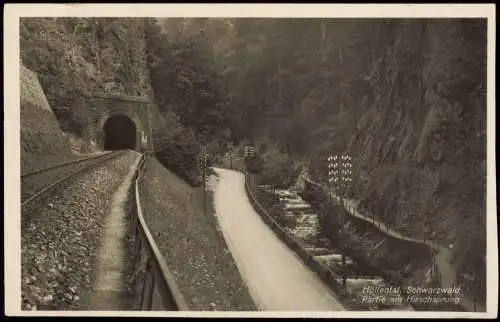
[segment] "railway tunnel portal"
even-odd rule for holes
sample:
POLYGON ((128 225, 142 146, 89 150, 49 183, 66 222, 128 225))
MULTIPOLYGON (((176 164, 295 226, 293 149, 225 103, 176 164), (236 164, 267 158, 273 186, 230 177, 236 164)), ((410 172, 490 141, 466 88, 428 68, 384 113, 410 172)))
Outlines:
POLYGON ((137 128, 136 123, 129 117, 123 114, 118 114, 108 117, 103 126, 104 138, 103 146, 105 150, 113 150, 130 149, 135 150, 136 146, 137 128))
POLYGON ((147 151, 153 151, 153 146, 152 133, 150 117, 150 111, 152 104, 150 98, 139 96, 130 96, 96 93, 91 96, 92 107, 94 114, 93 121, 90 125, 92 131, 95 135, 95 140, 98 148, 104 150, 117 150, 130 149, 142 152, 147 151))

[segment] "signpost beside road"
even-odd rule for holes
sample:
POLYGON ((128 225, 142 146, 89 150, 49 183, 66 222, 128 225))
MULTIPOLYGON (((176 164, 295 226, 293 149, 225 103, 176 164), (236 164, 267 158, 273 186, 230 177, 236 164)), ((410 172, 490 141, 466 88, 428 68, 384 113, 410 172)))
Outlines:
POLYGON ((232 143, 229 143, 229 151, 230 165, 230 169, 233 169, 233 148, 234 148, 232 143))
MULTIPOLYGON (((352 182, 352 160, 350 155, 346 154, 335 154, 328 157, 328 179, 331 186, 338 193, 340 200, 341 207, 341 211, 345 211, 343 199, 345 191, 345 187, 352 182)), ((342 251, 343 279, 343 287, 345 292, 347 290, 346 271, 346 260, 345 256, 344 251, 342 251)), ((331 190, 330 195, 330 199, 333 193, 331 190)))
POLYGON ((203 208, 204 216, 206 213, 206 189, 207 169, 207 161, 208 157, 206 149, 206 146, 202 146, 201 150, 200 159, 201 176, 203 193, 203 208))
POLYGON ((244 156, 245 158, 249 157, 250 158, 255 156, 256 152, 255 147, 251 146, 245 146, 244 149, 244 156))
POLYGON ((260 162, 258 155, 257 150, 254 146, 245 146, 244 149, 244 160, 246 168, 249 173, 258 173, 260 170, 261 165, 260 162))

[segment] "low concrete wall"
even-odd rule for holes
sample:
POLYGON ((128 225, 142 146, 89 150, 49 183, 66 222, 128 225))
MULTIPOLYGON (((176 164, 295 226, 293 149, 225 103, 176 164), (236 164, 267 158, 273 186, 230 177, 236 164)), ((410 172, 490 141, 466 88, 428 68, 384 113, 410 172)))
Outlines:
MULTIPOLYGON (((387 264, 392 261, 394 263, 400 263, 399 272, 413 260, 418 260, 424 262, 430 261, 429 257, 432 256, 432 251, 429 245, 416 243, 408 240, 403 240, 386 234, 371 223, 362 219, 350 215, 346 215, 342 211, 343 220, 351 222, 354 226, 363 227, 362 231, 371 231, 373 235, 381 236, 386 239, 386 243, 389 248, 384 252, 374 252, 373 249, 366 249, 362 251, 357 251, 351 247, 355 244, 355 240, 349 240, 350 247, 345 249, 347 255, 353 259, 363 270, 373 275, 379 275, 386 281, 394 285, 400 286, 403 297, 409 296, 406 291, 407 286, 435 287, 424 283, 411 284, 404 276, 397 277, 388 273, 388 268, 387 264), (388 254, 398 254, 400 256, 387 259, 388 254)), ((317 196, 319 200, 328 200, 328 192, 318 183, 307 180, 305 182, 305 188, 302 194, 302 198, 306 201, 310 203, 313 209, 318 206, 313 199, 317 196), (306 197, 304 194, 307 190, 310 196, 306 197)), ((418 311, 438 311, 455 312, 466 311, 462 304, 442 303, 438 306, 425 303, 410 303, 411 307, 418 311)), ((373 239, 374 244, 381 239, 373 239)), ((321 215, 321 210, 317 209, 319 215, 321 215)), ((349 238, 349 235, 344 235, 344 238, 349 238)), ((444 293, 442 297, 448 296, 444 293)), ((394 270, 393 266, 390 270, 394 270)))
POLYGON ((261 217, 267 225, 269 225, 277 236, 292 250, 297 254, 308 267, 318 274, 320 278, 336 295, 337 299, 347 308, 350 307, 344 295, 345 293, 341 283, 336 280, 341 278, 341 276, 335 273, 322 263, 315 259, 297 240, 294 236, 282 228, 267 212, 257 200, 255 194, 254 177, 246 172, 245 174, 245 189, 252 205, 256 211, 261 217))

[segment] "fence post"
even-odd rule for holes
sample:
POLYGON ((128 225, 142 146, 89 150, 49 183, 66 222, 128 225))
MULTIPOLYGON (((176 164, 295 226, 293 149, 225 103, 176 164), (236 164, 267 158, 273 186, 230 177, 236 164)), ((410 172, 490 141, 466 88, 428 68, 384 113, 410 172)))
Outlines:
POLYGON ((149 296, 148 299, 147 306, 148 310, 152 310, 153 299, 154 289, 155 289, 156 275, 155 275, 153 270, 152 269, 150 273, 151 279, 151 283, 148 296, 149 296))
POLYGON ((154 286, 154 275, 152 270, 151 263, 150 264, 151 259, 148 254, 148 259, 147 261, 145 273, 143 286, 141 300, 141 310, 151 310, 152 302, 152 298, 154 286))
POLYGON ((140 257, 142 245, 142 237, 140 231, 139 225, 136 225, 135 240, 135 253, 138 259, 140 260, 141 256, 140 257))
POLYGON ((134 247, 133 245, 134 251, 134 261, 139 262, 140 265, 141 256, 139 255, 141 254, 140 249, 141 251, 140 244, 140 238, 141 238, 138 231, 137 223, 136 222, 134 229, 134 247))
POLYGON ((149 273, 149 266, 147 262, 144 274, 142 288, 140 305, 140 309, 141 311, 144 310, 145 295, 146 293, 147 281, 149 273))

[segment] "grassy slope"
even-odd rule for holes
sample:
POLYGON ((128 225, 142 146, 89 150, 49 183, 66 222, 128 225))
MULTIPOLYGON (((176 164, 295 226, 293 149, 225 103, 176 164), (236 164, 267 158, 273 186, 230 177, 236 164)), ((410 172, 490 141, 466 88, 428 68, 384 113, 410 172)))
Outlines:
POLYGON ((207 213, 203 214, 203 201, 201 188, 194 189, 165 168, 155 159, 149 159, 142 187, 142 195, 146 221, 176 280, 191 310, 255 310, 253 302, 233 260, 221 233, 217 229, 217 224, 211 204, 211 194, 207 192, 207 213))

